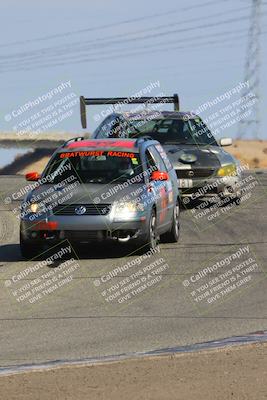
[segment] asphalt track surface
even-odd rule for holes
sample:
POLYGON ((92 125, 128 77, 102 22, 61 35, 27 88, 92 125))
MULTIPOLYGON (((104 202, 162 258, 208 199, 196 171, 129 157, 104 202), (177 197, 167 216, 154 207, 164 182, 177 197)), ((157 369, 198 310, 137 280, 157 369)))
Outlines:
POLYGON ((136 258, 127 246, 113 244, 87 245, 78 252, 78 260, 71 281, 32 304, 27 299, 19 302, 16 291, 39 276, 45 281, 44 273, 57 273, 58 266, 45 266, 34 274, 27 275, 17 284, 10 284, 11 279, 29 267, 37 264, 37 260, 25 261, 20 257, 18 220, 12 211, 19 203, 6 204, 5 199, 25 185, 24 178, 13 176, 0 176, 1 207, 0 218, 0 367, 44 362, 56 360, 71 360, 135 352, 142 352, 157 349, 188 345, 267 329, 267 282, 266 277, 267 245, 267 172, 256 173, 252 173, 256 183, 249 197, 238 206, 227 209, 214 210, 204 216, 196 218, 196 211, 190 207, 181 212, 181 234, 179 244, 160 244, 160 252, 145 265, 161 257, 166 266, 159 281, 119 304, 117 300, 107 301, 102 293, 113 285, 125 286, 121 281, 141 268, 142 264, 127 269, 105 284, 100 279, 110 271, 136 258), (255 264, 246 264, 236 281, 239 286, 227 291, 228 272, 249 257, 253 258, 255 264), (220 297, 208 304, 207 297, 196 302, 196 296, 205 293, 205 283, 209 289, 221 283, 226 286, 213 291, 213 295, 221 293, 220 297), (204 268, 214 266, 219 261, 221 266, 192 283, 204 268), (233 255, 241 249, 249 249, 247 253, 234 262, 233 255))

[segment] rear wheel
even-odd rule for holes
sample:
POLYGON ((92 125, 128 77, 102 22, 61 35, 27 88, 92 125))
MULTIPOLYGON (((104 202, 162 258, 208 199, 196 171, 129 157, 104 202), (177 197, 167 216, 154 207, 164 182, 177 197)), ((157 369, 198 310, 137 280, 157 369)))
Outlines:
POLYGON ((167 242, 171 243, 178 242, 180 233, 180 223, 179 219, 180 213, 180 208, 178 200, 173 210, 172 225, 170 230, 164 234, 161 235, 161 239, 163 242, 167 242))

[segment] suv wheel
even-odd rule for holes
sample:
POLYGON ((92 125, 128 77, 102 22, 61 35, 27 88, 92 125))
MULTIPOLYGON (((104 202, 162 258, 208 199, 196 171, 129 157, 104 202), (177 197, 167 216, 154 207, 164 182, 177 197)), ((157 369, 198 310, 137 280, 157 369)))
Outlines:
POLYGON ((180 233, 180 223, 179 219, 180 211, 179 203, 178 200, 173 210, 172 224, 171 229, 167 232, 165 234, 161 235, 161 239, 163 242, 167 242, 171 243, 178 242, 180 233))

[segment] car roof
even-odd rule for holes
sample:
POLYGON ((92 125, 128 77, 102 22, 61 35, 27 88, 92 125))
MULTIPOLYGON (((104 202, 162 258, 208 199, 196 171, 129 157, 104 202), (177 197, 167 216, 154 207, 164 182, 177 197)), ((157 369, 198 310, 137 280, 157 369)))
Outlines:
POLYGON ((140 148, 143 144, 158 144, 158 142, 154 140, 147 138, 141 137, 136 139, 118 138, 114 139, 110 138, 106 139, 92 139, 76 140, 82 138, 75 138, 70 140, 63 145, 58 151, 63 152, 61 151, 80 150, 88 149, 93 150, 118 150, 135 152, 139 152, 140 148))
POLYGON ((186 112, 172 111, 159 111, 147 110, 143 110, 139 112, 124 112, 116 113, 117 115, 122 116, 126 119, 136 120, 140 120, 144 118, 144 117, 148 117, 152 119, 182 119, 186 116, 187 119, 192 119, 199 118, 199 116, 195 114, 190 111, 186 112))

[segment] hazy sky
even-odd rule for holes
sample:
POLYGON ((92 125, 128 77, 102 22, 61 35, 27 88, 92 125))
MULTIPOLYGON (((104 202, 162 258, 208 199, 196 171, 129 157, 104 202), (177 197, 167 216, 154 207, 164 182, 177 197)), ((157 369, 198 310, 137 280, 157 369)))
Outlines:
MULTIPOLYGON (((194 110, 204 103, 221 95, 244 80, 244 68, 248 34, 251 0, 190 0, 186 1, 170 0, 162 2, 138 0, 133 1, 121 0, 77 0, 73 1, 47 0, 43 2, 27 0, 0 2, 0 74, 2 95, 0 99, 1 114, 0 123, 0 131, 10 131, 19 122, 48 106, 54 101, 72 92, 78 96, 83 95, 90 97, 111 97, 132 95, 152 82, 159 81, 161 87, 152 91, 151 95, 162 93, 169 95, 178 92, 182 110, 194 110), (71 90, 67 89, 58 96, 9 121, 4 118, 29 101, 35 99, 66 81, 71 81, 71 90)), ((267 5, 262 5, 261 65, 261 136, 267 138, 265 127, 267 123, 266 108, 267 79, 265 74, 267 61, 266 44, 266 15, 267 5)), ((53 130, 80 132, 79 105, 75 104, 71 115, 55 125, 53 130)), ((88 127, 91 131, 96 125, 93 116, 100 108, 91 107, 88 111, 88 127)), ((225 130, 225 135, 236 136, 238 125, 225 130)), ((219 107, 228 105, 230 100, 221 103, 219 107)))

